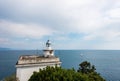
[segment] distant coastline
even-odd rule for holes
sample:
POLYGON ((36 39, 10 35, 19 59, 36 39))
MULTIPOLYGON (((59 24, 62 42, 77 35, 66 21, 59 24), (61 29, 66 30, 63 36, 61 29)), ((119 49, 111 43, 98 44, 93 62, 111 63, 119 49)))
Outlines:
POLYGON ((3 50, 12 50, 10 48, 6 48, 0 47, 0 51, 3 50))

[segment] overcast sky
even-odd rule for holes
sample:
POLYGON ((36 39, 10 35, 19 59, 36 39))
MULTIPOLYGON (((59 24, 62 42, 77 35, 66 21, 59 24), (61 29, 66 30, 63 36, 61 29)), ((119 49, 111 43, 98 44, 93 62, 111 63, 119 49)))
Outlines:
POLYGON ((120 49, 120 0, 0 0, 0 47, 6 47, 16 49, 40 49, 44 48, 45 43, 47 39, 50 39, 54 48, 59 49, 120 49))

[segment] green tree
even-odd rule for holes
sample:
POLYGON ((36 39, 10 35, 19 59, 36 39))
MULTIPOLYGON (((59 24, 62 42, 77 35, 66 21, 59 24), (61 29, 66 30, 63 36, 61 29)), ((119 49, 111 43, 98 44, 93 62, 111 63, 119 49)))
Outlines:
POLYGON ((4 79, 4 81, 16 81, 16 77, 15 74, 13 74, 9 76, 4 79))
POLYGON ((30 77, 29 81, 106 81, 96 72, 95 71, 95 66, 90 66, 92 65, 88 62, 83 62, 80 64, 80 68, 81 66, 83 67, 78 69, 80 70, 76 71, 73 69, 64 69, 60 67, 46 67, 46 68, 42 70, 40 68, 39 72, 34 72, 32 76, 30 77))
POLYGON ((79 65, 78 73, 79 72, 88 74, 87 73, 95 72, 96 69, 95 66, 90 64, 90 62, 85 61, 83 62, 80 64, 79 65))
POLYGON ((81 73, 76 72, 74 69, 64 69, 60 67, 46 67, 46 69, 41 70, 40 68, 39 72, 34 72, 30 79, 28 80, 31 81, 87 81, 88 79, 89 78, 85 75, 84 77, 81 73))
POLYGON ((101 75, 94 70, 96 70, 95 66, 90 64, 90 62, 85 61, 83 62, 80 64, 79 63, 79 67, 78 72, 83 74, 87 75, 90 81, 106 81, 100 76, 101 75))

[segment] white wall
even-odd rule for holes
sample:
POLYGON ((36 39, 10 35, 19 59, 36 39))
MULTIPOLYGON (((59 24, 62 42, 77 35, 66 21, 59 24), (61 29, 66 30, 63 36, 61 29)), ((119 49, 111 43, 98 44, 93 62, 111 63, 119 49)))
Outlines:
POLYGON ((17 79, 18 77, 20 81, 28 81, 28 80, 35 70, 36 71, 38 72, 40 68, 42 68, 40 69, 47 67, 45 66, 40 67, 36 66, 38 67, 26 67, 22 68, 24 67, 18 68, 17 69, 17 79))
MULTIPOLYGON (((38 72, 40 68, 42 69, 46 67, 47 66, 30 66, 28 67, 17 67, 17 71, 16 69, 17 73, 16 71, 16 76, 19 80, 20 81, 28 81, 31 76, 35 70, 36 71, 38 72)), ((56 66, 54 65, 48 65, 51 66, 56 66)))
POLYGON ((45 57, 50 56, 54 56, 54 50, 51 54, 49 51, 44 51, 44 55, 45 57))

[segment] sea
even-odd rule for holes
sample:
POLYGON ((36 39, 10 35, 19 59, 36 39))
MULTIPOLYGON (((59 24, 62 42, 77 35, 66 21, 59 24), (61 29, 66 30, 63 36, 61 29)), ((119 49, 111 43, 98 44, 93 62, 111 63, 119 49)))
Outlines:
MULTIPOLYGON (((97 72, 101 74, 100 75, 106 79, 106 81, 120 81, 120 50, 55 50, 55 55, 61 59, 62 65, 61 65, 62 67, 67 69, 74 68, 77 70, 79 68, 79 64, 84 61, 88 61, 93 65, 95 65, 96 69, 97 72)), ((42 50, 4 50, 2 51, 1 49, 0 54, 0 81, 2 81, 2 79, 15 73, 16 71, 16 70, 15 66, 17 61, 21 55, 42 55, 42 50)))

